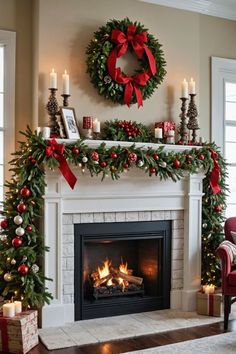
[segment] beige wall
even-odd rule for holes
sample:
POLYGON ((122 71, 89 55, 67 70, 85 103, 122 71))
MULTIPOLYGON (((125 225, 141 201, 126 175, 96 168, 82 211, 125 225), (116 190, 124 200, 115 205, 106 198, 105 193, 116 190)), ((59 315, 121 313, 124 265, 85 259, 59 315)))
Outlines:
POLYGON ((31 26, 32 18, 32 0, 0 0, 0 29, 16 31, 16 102, 16 140, 22 139, 17 132, 20 130, 25 130, 27 124, 31 124, 32 110, 32 39, 32 30, 31 26))

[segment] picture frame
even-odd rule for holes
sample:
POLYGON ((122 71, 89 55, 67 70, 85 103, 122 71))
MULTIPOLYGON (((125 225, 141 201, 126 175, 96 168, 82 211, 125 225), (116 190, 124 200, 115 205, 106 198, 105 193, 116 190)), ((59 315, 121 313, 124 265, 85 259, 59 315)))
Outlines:
POLYGON ((79 139, 80 137, 80 136, 76 120, 76 117, 74 108, 70 107, 60 107, 62 119, 65 127, 66 134, 68 139, 79 139))

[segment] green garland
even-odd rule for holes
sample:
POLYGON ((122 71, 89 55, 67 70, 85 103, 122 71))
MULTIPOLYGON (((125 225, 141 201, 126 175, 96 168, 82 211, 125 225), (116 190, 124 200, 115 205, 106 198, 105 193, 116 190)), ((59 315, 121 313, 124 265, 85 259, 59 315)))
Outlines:
POLYGON ((150 130, 146 126, 141 123, 140 123, 129 121, 123 120, 125 121, 117 120, 117 119, 113 121, 107 121, 104 123, 103 134, 104 140, 120 141, 143 142, 150 142, 153 138, 150 130))
MULTIPOLYGON (((98 91, 99 94, 116 103, 124 104, 124 85, 113 80, 109 74, 107 67, 107 61, 109 56, 115 45, 110 38, 113 29, 118 29, 126 34, 128 25, 133 24, 127 17, 126 19, 120 21, 115 19, 110 21, 104 26, 100 27, 99 30, 94 33, 94 38, 89 44, 86 51, 87 57, 87 72, 89 73, 91 81, 94 86, 98 91)), ((163 55, 162 46, 154 36, 148 33, 147 36, 147 46, 151 51, 155 60, 157 69, 157 73, 148 80, 146 85, 144 86, 139 85, 143 100, 149 98, 157 87, 163 80, 166 73, 165 67, 166 63, 163 55)), ((146 57, 144 54, 141 60, 139 58, 140 68, 136 73, 143 73, 148 67, 148 62, 146 57)), ((149 31, 143 27, 143 25, 138 22, 133 23, 137 27, 137 33, 149 31)), ((137 102, 135 94, 133 95, 131 102, 132 105, 137 102)), ((132 52, 132 48, 129 48, 132 52)))
MULTIPOLYGON (((48 142, 29 129, 24 134, 27 140, 20 143, 20 149, 15 154, 15 159, 11 161, 13 176, 12 180, 6 184, 8 190, 2 213, 6 219, 1 224, 2 228, 0 239, 0 294, 6 299, 13 297, 23 299, 24 306, 41 306, 45 301, 49 303, 51 296, 44 284, 45 279, 42 269, 43 253, 48 250, 43 244, 43 238, 39 230, 38 220, 42 216, 43 200, 45 185, 45 166, 53 169, 59 167, 59 161, 52 155, 48 158, 45 153, 48 142), (22 242, 15 243, 17 225, 13 220, 19 214, 23 220, 21 226, 26 231, 20 238, 22 242)), ((108 149, 104 142, 96 149, 89 148, 81 139, 76 142, 65 146, 64 155, 68 163, 81 166, 82 170, 87 169, 92 176, 100 174, 103 180, 108 174, 115 180, 119 178, 122 173, 133 168, 141 169, 151 177, 156 176, 162 179, 171 179, 176 182, 187 174, 197 173, 201 167, 207 172, 204 182, 203 213, 202 256, 203 255, 202 279, 204 283, 211 283, 219 285, 219 262, 215 256, 215 250, 222 239, 222 225, 227 187, 225 183, 226 173, 226 165, 217 148, 214 144, 205 145, 199 149, 193 148, 187 152, 165 152, 163 148, 143 150, 133 145, 129 147, 114 146, 108 149), (221 169, 220 185, 222 192, 214 196, 209 186, 209 176, 213 167, 212 150, 218 152, 218 159, 221 169)))

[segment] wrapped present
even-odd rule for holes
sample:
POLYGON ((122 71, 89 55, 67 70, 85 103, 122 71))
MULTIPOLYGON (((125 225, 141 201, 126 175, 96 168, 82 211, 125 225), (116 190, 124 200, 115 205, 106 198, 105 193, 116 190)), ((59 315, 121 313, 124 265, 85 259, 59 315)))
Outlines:
POLYGON ((171 130, 175 131, 176 126, 175 123, 176 122, 170 121, 164 121, 160 122, 156 122, 155 124, 155 128, 162 128, 163 132, 163 137, 166 138, 168 137, 168 131, 171 130))
POLYGON ((205 315, 219 317, 222 315, 222 295, 221 293, 217 293, 207 294, 200 291, 197 294, 197 313, 201 315, 205 315))
POLYGON ((38 344, 38 334, 37 315, 37 311, 25 311, 11 318, 7 317, 0 316, 0 351, 4 352, 24 354, 28 352, 35 346, 38 344))

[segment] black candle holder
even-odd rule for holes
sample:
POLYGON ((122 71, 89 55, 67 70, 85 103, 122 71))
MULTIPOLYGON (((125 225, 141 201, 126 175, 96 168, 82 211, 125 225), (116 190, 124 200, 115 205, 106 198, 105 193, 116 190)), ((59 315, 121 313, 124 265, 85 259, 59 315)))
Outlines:
POLYGON ((181 112, 179 116, 181 118, 180 127, 179 125, 179 130, 180 138, 183 144, 187 144, 188 140, 187 122, 187 102, 188 98, 184 97, 181 97, 180 99, 182 102, 181 108, 181 112))
POLYGON ((70 96, 72 95, 67 94, 63 94, 61 95, 63 98, 63 107, 68 107, 69 105, 69 101, 68 101, 70 96))
POLYGON ((190 130, 192 130, 192 142, 195 143, 197 142, 196 136, 197 138, 196 130, 200 129, 199 126, 197 118, 198 114, 197 106, 196 105, 195 100, 196 94, 190 94, 190 100, 187 115, 188 118, 189 116, 189 122, 188 120, 187 128, 190 130))

